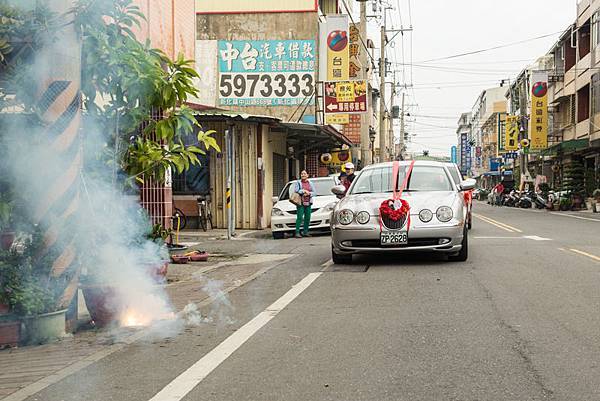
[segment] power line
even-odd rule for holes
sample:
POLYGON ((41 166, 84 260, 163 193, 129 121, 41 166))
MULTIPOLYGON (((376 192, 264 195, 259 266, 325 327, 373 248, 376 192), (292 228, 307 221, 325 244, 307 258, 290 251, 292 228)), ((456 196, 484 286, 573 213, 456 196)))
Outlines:
POLYGON ((508 47, 541 39, 563 33, 565 32, 563 31, 556 32, 527 39, 491 47, 457 54, 428 60, 420 61, 417 63, 426 63, 436 61, 451 59, 472 55, 490 51, 508 47))

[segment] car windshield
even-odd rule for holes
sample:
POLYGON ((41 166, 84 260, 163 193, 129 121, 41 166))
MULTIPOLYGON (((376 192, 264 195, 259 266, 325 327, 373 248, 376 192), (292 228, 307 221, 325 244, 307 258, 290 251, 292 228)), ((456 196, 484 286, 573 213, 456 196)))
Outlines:
POLYGON ((449 169, 451 175, 456 184, 460 184, 462 180, 462 178, 457 168, 453 166, 452 165, 449 169))
MULTIPOLYGON (((333 196, 331 190, 336 184, 335 180, 332 176, 330 179, 321 179, 309 180, 313 185, 316 192, 316 196, 333 196)), ((294 188, 295 180, 294 182, 288 183, 282 192, 279 200, 288 200, 290 193, 294 188)))
MULTIPOLYGON (((435 166, 414 166, 413 170, 405 191, 452 191, 452 184, 444 168, 435 166)), ((350 194, 375 193, 393 192, 392 167, 388 167, 369 169, 361 172, 351 189, 350 194)), ((404 181, 409 165, 400 166, 397 188, 399 190, 404 181)))

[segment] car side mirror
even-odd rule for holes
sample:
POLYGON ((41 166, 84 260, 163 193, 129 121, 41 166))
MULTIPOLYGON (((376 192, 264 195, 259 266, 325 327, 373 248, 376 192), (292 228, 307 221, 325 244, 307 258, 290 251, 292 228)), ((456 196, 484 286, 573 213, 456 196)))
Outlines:
POLYGON ((476 185, 476 180, 472 179, 465 179, 467 180, 463 180, 460 185, 461 191, 466 191, 474 189, 476 185))
POLYGON ((337 185, 333 187, 332 186, 331 191, 332 193, 338 196, 344 196, 346 192, 346 190, 345 186, 341 185, 337 185))
POLYGON ((275 204, 277 203, 279 199, 277 199, 279 198, 275 196, 273 197, 272 198, 272 203, 275 204))

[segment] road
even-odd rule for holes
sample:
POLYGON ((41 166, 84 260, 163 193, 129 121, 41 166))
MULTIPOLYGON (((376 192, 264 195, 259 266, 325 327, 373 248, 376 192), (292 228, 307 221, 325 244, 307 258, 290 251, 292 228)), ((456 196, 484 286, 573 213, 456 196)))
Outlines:
POLYGON ((210 400, 254 401, 357 400, 600 400, 600 219, 591 214, 566 215, 492 207, 478 202, 475 206, 474 228, 470 233, 470 257, 466 263, 450 263, 439 257, 358 257, 351 266, 331 266, 328 237, 280 240, 279 252, 295 252, 297 256, 230 293, 232 325, 207 325, 187 329, 183 334, 167 340, 139 341, 61 380, 28 399, 48 401, 71 400, 175 401, 210 400))

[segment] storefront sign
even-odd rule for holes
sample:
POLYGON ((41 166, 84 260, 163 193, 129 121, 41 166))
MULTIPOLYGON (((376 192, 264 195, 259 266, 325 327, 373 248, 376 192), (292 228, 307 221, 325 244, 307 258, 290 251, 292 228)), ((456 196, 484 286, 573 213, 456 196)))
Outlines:
POLYGON ((344 125, 349 123, 350 121, 350 115, 348 114, 328 114, 326 115, 325 116, 325 123, 329 125, 344 125))
POLYGON ((461 151, 460 154, 461 158, 460 163, 460 168, 462 175, 466 175, 468 171, 470 162, 470 148, 468 144, 467 134, 461 134, 461 138, 460 147, 461 151))
POLYGON ((263 0, 259 1, 237 0, 221 0, 217 1, 211 0, 196 0, 196 14, 220 14, 243 13, 270 13, 275 12, 279 13, 290 12, 304 12, 317 11, 318 7, 318 3, 314 0, 263 0))
POLYGON ((504 151, 514 151, 518 149, 518 139, 519 129, 518 125, 519 117, 517 116, 513 116, 509 115, 506 119, 506 131, 504 147, 504 151))
POLYGON ((219 87, 219 104, 226 106, 291 106, 301 104, 314 104, 315 66, 315 40, 267 40, 265 41, 219 41, 218 47, 219 87))
POLYGON ((349 117, 349 122, 344 125, 342 132, 349 140, 355 144, 361 143, 360 133, 361 135, 361 115, 357 114, 350 114, 349 117))
POLYGON ((345 113, 358 114, 367 112, 367 83, 363 80, 358 80, 354 81, 324 82, 325 92, 325 114, 333 114, 341 112, 345 113))
POLYGON ((547 148, 548 144, 548 99, 547 95, 548 87, 548 72, 533 71, 531 79, 532 84, 531 93, 531 114, 529 128, 529 137, 531 141, 529 148, 533 151, 543 150, 547 148))
POLYGON ((349 29, 350 36, 349 61, 349 79, 357 79, 364 78, 363 68, 360 59, 361 48, 360 35, 359 24, 351 23, 349 29))

